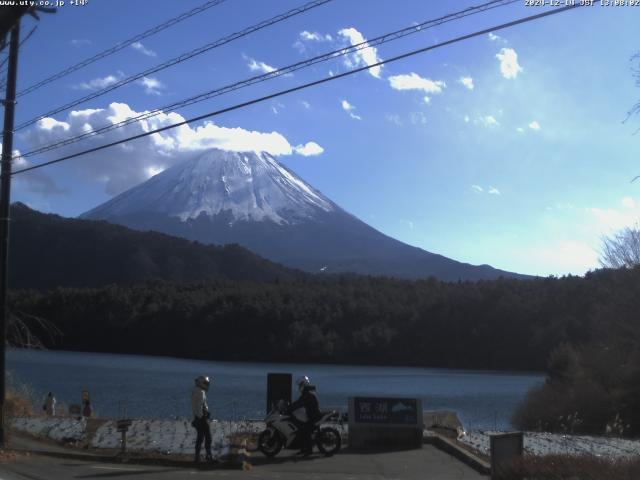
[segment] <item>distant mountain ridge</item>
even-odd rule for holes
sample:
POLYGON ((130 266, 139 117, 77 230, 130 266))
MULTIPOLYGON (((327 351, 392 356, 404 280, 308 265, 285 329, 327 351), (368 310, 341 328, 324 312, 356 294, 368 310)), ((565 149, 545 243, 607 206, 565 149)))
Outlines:
POLYGON ((40 213, 19 202, 11 206, 12 226, 11 230, 10 283, 11 289, 70 287, 96 287, 112 284, 133 284, 154 279, 176 282, 197 282, 215 280, 233 280, 263 282, 292 280, 307 275, 302 272, 293 270, 264 259, 237 245, 215 246, 202 244, 156 232, 140 232, 110 223, 64 218, 57 215, 40 213))
POLYGON ((209 244, 237 243, 264 257, 287 266, 314 272, 348 272, 409 278, 425 278, 431 276, 447 281, 493 279, 501 276, 523 278, 530 277, 496 269, 488 265, 477 266, 464 263, 405 244, 380 232, 348 213, 266 153, 231 152, 214 149, 174 166, 82 215, 83 219, 105 220, 139 230, 153 230, 209 244))

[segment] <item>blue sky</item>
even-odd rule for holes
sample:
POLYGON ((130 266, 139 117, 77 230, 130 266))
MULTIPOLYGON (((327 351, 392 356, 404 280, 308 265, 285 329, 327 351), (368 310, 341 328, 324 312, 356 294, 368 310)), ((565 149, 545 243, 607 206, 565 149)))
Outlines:
MULTIPOLYGON (((637 34, 640 7, 603 7, 582 8, 476 38, 214 118, 157 136, 19 176, 15 179, 12 197, 40 210, 74 217, 171 165, 211 146, 265 149, 346 210, 385 233, 407 243, 466 262, 537 275, 582 274, 597 267, 601 236, 636 222, 640 211, 640 183, 629 183, 640 171, 640 117, 622 121, 640 96, 633 74, 631 57, 640 50, 637 34)), ((481 3, 465 1, 428 1, 337 0, 104 95, 17 133, 15 147, 21 152, 102 125, 325 52, 481 3)), ((230 0, 19 99, 17 124, 193 49, 304 3, 286 0, 230 0)), ((18 82, 19 91, 56 72, 200 4, 204 1, 90 0, 83 6, 64 5, 56 15, 45 15, 21 52, 18 82)), ((358 55, 345 57, 176 111, 167 111, 144 126, 137 125, 27 160, 30 165, 152 128, 333 74, 543 10, 524 6, 525 1, 429 29, 358 55)), ((23 34, 37 22, 23 20, 23 34)))

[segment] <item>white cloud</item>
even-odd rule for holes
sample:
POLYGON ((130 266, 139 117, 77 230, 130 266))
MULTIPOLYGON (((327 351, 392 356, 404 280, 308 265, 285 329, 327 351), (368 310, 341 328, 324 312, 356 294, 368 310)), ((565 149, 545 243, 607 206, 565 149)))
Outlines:
POLYGON ((426 93, 433 94, 440 94, 447 84, 443 81, 434 81, 428 78, 424 78, 413 72, 409 74, 392 76, 388 79, 392 88, 398 90, 420 90, 426 93))
POLYGON ((123 72, 118 72, 115 74, 111 74, 104 77, 98 78, 93 79, 87 82, 83 82, 79 84, 72 86, 73 89, 86 90, 97 90, 101 89, 106 88, 120 81, 124 76, 123 72))
POLYGON ((70 42, 70 44, 76 47, 87 46, 92 44, 91 40, 87 39, 72 39, 70 42))
POLYGON ((427 119, 426 115, 422 112, 418 111, 420 112, 412 112, 410 115, 410 120, 413 125, 423 124, 427 124, 427 119))
POLYGON ((256 61, 255 59, 248 57, 244 57, 248 61, 247 65, 251 71, 257 71, 263 73, 271 73, 277 69, 263 62, 256 61))
POLYGON ((424 96, 423 99, 424 103, 428 105, 432 104, 431 103, 431 98, 428 96, 424 96))
POLYGON ((65 132, 70 129, 70 124, 66 122, 62 122, 58 121, 53 118, 48 117, 37 121, 41 129, 48 130, 59 129, 65 132))
POLYGON ((504 78, 508 79, 512 79, 516 78, 519 73, 523 71, 523 68, 519 65, 518 60, 518 56, 514 49, 510 48, 502 48, 499 53, 495 57, 500 61, 500 70, 504 78))
POLYGON ((398 126, 403 126, 403 122, 401 120, 400 116, 397 114, 387 114, 385 117, 387 121, 394 124, 398 126))
MULTIPOLYGON (((478 194, 486 192, 484 188, 479 185, 475 184, 471 186, 472 191, 473 191, 478 194)), ((492 186, 490 186, 486 191, 488 194, 495 195, 501 195, 501 192, 496 188, 492 186)))
POLYGON ((517 126, 516 131, 520 133, 524 133, 524 129, 522 127, 518 127, 517 126))
POLYGON ((294 148, 294 151, 300 155, 305 156, 314 156, 319 155, 324 152, 323 148, 315 142, 308 142, 303 145, 299 145, 294 148))
POLYGON ((349 113, 349 116, 354 119, 358 120, 362 120, 362 117, 361 117, 353 112, 354 109, 355 111, 355 107, 348 102, 349 101, 343 99, 341 102, 342 109, 349 113))
POLYGON ((165 88, 164 84, 155 78, 151 77, 144 77, 136 82, 145 88, 145 93, 153 95, 161 95, 161 90, 165 88))
POLYGON ((497 35, 492 32, 488 32, 488 37, 490 41, 505 41, 502 36, 497 35))
MULTIPOLYGON (((47 197, 51 195, 63 195, 68 193, 68 189, 59 187, 55 181, 43 169, 39 169, 15 175, 14 180, 14 186, 18 189, 23 189, 26 193, 35 194, 41 197, 47 197)), ((21 155, 19 150, 14 149, 12 153, 12 165, 15 171, 24 169, 33 165, 21 155)), ((66 131, 58 125, 53 126, 50 124, 52 131, 55 127, 58 132, 66 131)), ((2 152, 2 143, 0 143, 0 156, 2 152)), ((58 123, 63 124, 63 122, 58 123)))
POLYGON ((329 33, 324 35, 317 32, 310 32, 305 30, 305 31, 300 32, 299 36, 301 40, 308 41, 315 41, 319 42, 332 41, 333 39, 329 33))
POLYGON ((414 230, 415 225, 413 221, 411 220, 400 219, 400 223, 406 225, 410 230, 414 230))
POLYGON ((491 128, 499 126, 500 124, 495 118, 495 117, 491 115, 487 115, 487 116, 480 117, 478 120, 483 126, 491 128))
POLYGON ((151 165, 145 168, 145 172, 149 178, 150 178, 160 173, 166 169, 166 167, 158 165, 151 165))
POLYGON ((636 203, 632 197, 628 196, 622 198, 621 203, 624 207, 632 209, 636 209, 636 203))
POLYGON ((596 250, 585 242, 570 240, 561 240, 549 245, 530 249, 525 255, 530 258, 540 265, 553 265, 556 272, 560 272, 559 274, 574 272, 583 273, 598 267, 598 254, 596 250))
MULTIPOLYGON (((276 131, 263 132, 219 126, 210 121, 196 126, 185 125, 148 136, 129 143, 93 153, 91 157, 73 164, 70 168, 92 181, 102 183, 108 194, 117 194, 147 179, 151 173, 161 168, 167 168, 204 150, 215 148, 238 151, 266 151, 275 156, 292 154, 296 152, 303 154, 318 154, 322 147, 313 142, 307 142, 294 148, 283 135, 276 131)), ((91 109, 70 112, 64 120, 43 119, 25 134, 24 140, 29 148, 50 143, 94 129, 144 114, 133 110, 126 103, 113 103, 104 109, 91 109)), ((174 112, 163 112, 159 115, 83 140, 84 148, 90 148, 183 121, 184 117, 174 112)), ((50 159, 77 151, 77 146, 70 145, 44 155, 50 159)))
POLYGON ((154 51, 146 47, 140 42, 135 42, 131 44, 132 48, 141 53, 144 55, 152 57, 157 57, 157 53, 154 51))
MULTIPOLYGON (((345 56, 345 64, 349 67, 358 66, 373 65, 381 61, 377 53, 377 49, 374 47, 369 47, 363 35, 356 28, 346 28, 339 31, 338 34, 349 42, 352 46, 360 44, 364 42, 364 46, 349 56, 345 56)), ((368 70, 371 75, 377 78, 380 78, 381 70, 381 66, 375 66, 368 70)))
POLYGON ((346 100, 342 100, 341 103, 342 108, 346 111, 350 111, 355 109, 356 108, 352 105, 346 100))
POLYGON ((469 123, 470 121, 470 117, 467 115, 464 116, 464 121, 465 123, 469 123))
POLYGON ((635 208, 631 208, 625 204, 626 209, 622 211, 612 208, 591 208, 587 209, 595 223, 593 226, 593 232, 600 234, 609 235, 627 227, 635 225, 640 217, 640 211, 635 208))
POLYGON ((459 82, 465 87, 470 90, 474 90, 474 86, 472 77, 468 76, 462 76, 464 77, 460 77, 459 82))
POLYGON ((308 110, 309 108, 310 110, 311 106, 309 102, 304 100, 300 102, 303 107, 308 110))
POLYGON ((541 128, 540 124, 536 121, 535 120, 531 122, 528 125, 529 128, 536 131, 539 131, 541 128))

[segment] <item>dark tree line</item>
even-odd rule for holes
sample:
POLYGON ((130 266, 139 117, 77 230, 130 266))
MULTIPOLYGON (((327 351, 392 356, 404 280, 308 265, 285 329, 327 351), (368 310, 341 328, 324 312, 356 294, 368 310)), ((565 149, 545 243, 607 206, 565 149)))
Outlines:
POLYGON ((447 283, 435 280, 411 281, 355 276, 307 276, 286 282, 256 283, 225 280, 191 284, 153 282, 132 286, 112 286, 90 289, 62 288, 46 291, 27 290, 11 292, 10 303, 13 314, 50 321, 62 332, 55 343, 34 326, 35 331, 50 347, 71 350, 160 355, 217 360, 350 363, 511 370, 547 370, 549 377, 545 385, 531 392, 517 415, 516 422, 523 427, 566 431, 640 433, 640 320, 637 313, 640 295, 640 268, 600 271, 579 277, 447 283))
POLYGON ((632 307, 616 299, 640 285, 640 271, 603 271, 580 277, 450 283, 435 280, 411 281, 351 276, 307 278, 287 282, 257 283, 222 281, 188 285, 160 282, 153 282, 135 286, 111 286, 94 289, 60 288, 48 291, 21 291, 11 294, 13 310, 50 320, 61 330, 62 336, 55 348, 109 352, 120 352, 229 360, 395 364, 466 368, 543 370, 551 350, 564 343, 583 345, 598 339, 621 318, 621 311, 632 307))
POLYGON ((548 378, 545 384, 529 393, 513 420, 522 428, 570 432, 640 436, 640 315, 640 267, 605 272, 598 275, 601 287, 608 295, 595 303, 586 297, 584 302, 594 304, 587 310, 590 317, 589 337, 581 342, 571 338, 556 347, 550 352, 547 365, 548 378))

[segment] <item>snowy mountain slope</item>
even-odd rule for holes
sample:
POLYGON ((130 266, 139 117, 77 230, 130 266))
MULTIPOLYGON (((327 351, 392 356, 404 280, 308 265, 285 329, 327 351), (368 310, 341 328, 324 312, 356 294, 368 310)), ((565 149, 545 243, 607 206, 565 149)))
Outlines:
POLYGON ((245 152, 241 153, 218 150, 211 150, 191 161, 180 163, 82 216, 89 218, 120 217, 142 212, 166 215, 185 221, 197 219, 201 214, 211 217, 229 211, 231 218, 230 223, 241 221, 258 221, 269 220, 277 224, 294 224, 305 218, 312 217, 316 211, 331 212, 337 208, 332 202, 304 182, 266 153, 245 152))
POLYGON ((271 260, 313 272, 349 272, 410 278, 436 277, 443 280, 475 280, 520 275, 498 270, 487 265, 475 266, 459 262, 405 244, 381 233, 345 211, 266 153, 210 151, 170 168, 81 216, 86 219, 99 219, 141 230, 153 230, 209 244, 237 243, 271 260))

